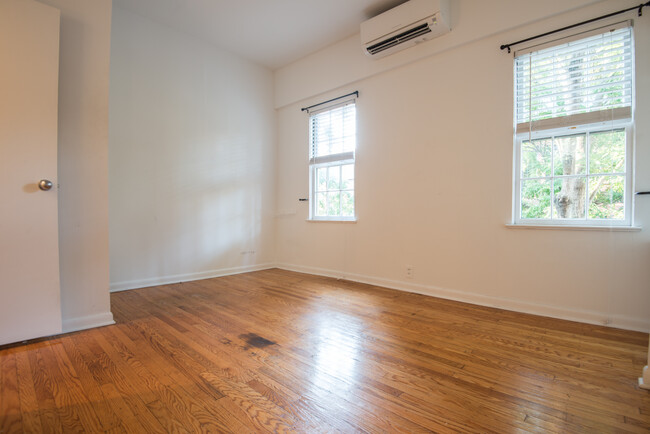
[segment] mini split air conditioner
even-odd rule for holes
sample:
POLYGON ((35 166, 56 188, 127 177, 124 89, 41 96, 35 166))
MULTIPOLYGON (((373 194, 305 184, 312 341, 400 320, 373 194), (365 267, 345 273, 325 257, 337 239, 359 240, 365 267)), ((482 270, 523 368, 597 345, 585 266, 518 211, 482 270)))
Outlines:
POLYGON ((374 58, 379 58, 410 47, 427 40, 437 37, 450 31, 449 20, 449 0, 411 0, 362 23, 360 31, 364 52, 374 58))

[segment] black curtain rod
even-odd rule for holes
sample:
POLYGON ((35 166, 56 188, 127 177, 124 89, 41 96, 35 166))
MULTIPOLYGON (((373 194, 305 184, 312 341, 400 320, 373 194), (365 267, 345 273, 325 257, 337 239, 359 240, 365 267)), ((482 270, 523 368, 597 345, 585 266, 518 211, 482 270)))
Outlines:
POLYGON ((638 16, 642 16, 642 11, 644 7, 650 6, 650 0, 637 6, 621 10, 595 18, 575 24, 551 31, 531 37, 511 43, 502 45, 500 47, 501 50, 507 49, 509 54, 511 51, 511 46, 517 45, 526 42, 559 32, 607 18, 633 10, 638 10, 638 16))
POLYGON ((341 99, 354 95, 356 95, 356 97, 359 97, 359 93, 358 91, 354 91, 354 92, 338 97, 316 104, 300 109, 303 111, 307 111, 312 108, 325 104, 341 99))

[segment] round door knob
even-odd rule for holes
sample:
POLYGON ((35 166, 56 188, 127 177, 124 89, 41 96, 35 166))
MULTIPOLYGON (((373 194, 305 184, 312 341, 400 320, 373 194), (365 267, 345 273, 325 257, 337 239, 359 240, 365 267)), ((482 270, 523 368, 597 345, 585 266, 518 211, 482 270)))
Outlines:
POLYGON ((38 183, 39 188, 44 191, 47 191, 51 189, 53 185, 51 181, 44 179, 38 183))

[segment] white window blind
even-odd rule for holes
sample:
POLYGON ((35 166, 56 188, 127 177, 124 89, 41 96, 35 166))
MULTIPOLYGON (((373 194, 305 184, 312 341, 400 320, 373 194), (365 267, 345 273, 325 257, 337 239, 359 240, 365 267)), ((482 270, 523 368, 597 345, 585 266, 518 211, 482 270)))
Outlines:
POLYGON ((356 145, 356 111, 355 100, 349 100, 333 107, 329 107, 310 114, 310 164, 318 164, 341 160, 348 160, 353 159, 356 145))
POLYGON ((520 55, 515 58, 515 103, 517 132, 549 129, 569 125, 577 125, 631 117, 631 112, 633 89, 633 57, 631 27, 625 27, 613 30, 603 29, 603 33, 520 55))

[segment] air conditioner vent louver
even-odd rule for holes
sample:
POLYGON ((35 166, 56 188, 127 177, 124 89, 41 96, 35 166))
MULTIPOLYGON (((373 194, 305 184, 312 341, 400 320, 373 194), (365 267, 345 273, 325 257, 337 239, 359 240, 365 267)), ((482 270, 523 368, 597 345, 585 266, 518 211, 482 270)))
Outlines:
POLYGON ((431 29, 427 23, 418 26, 413 28, 407 31, 392 37, 379 43, 366 47, 369 54, 373 55, 383 51, 407 41, 428 33, 431 33, 431 29))

